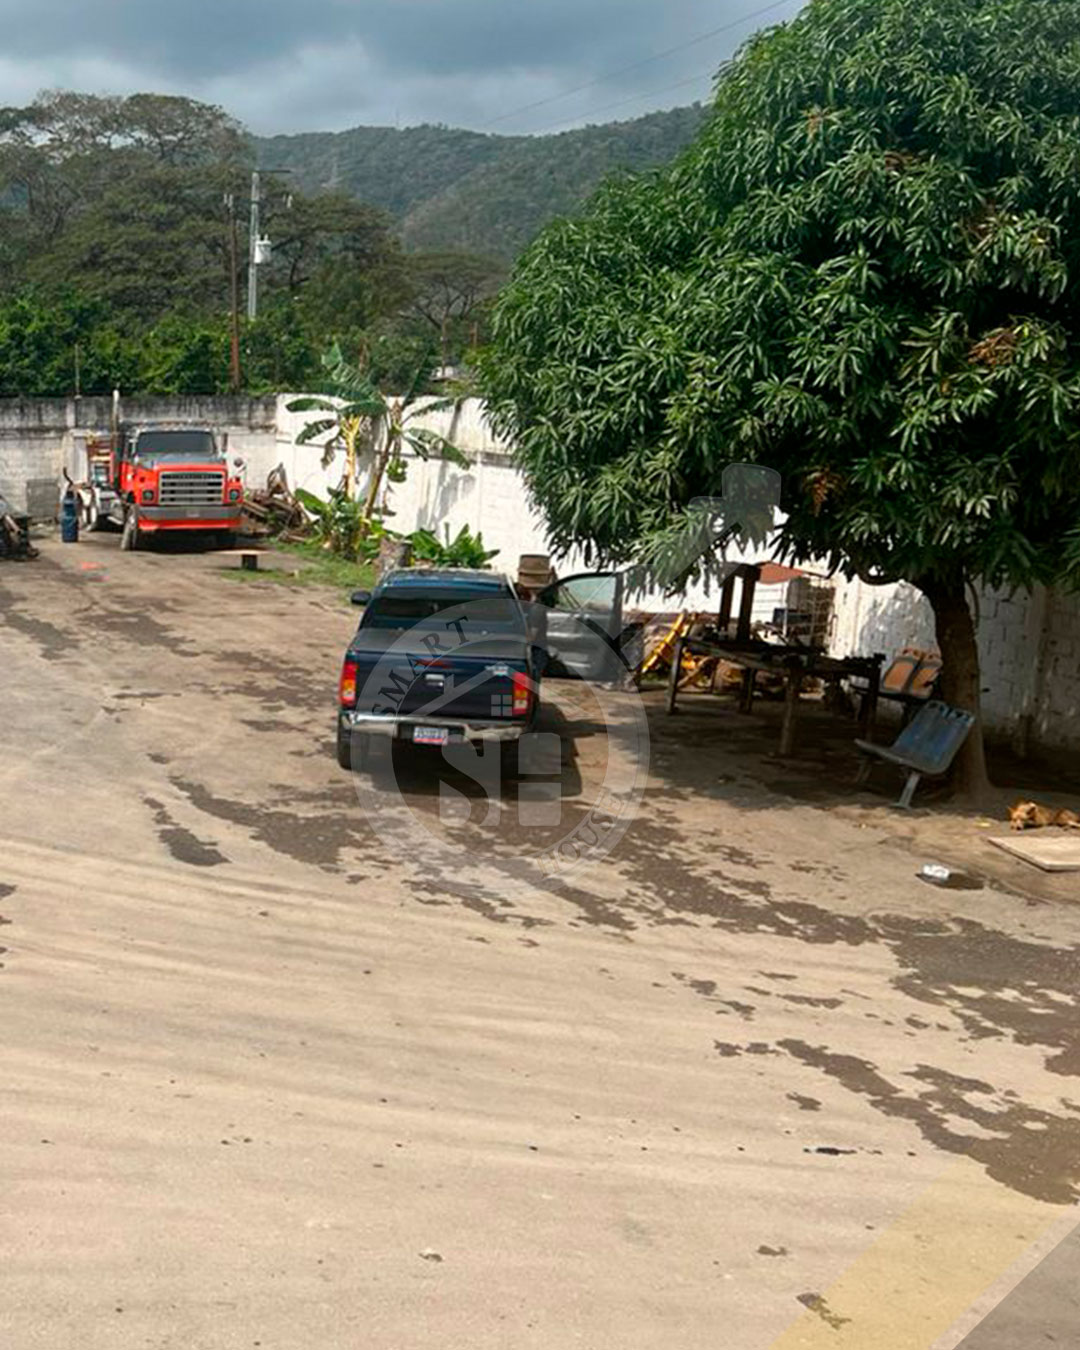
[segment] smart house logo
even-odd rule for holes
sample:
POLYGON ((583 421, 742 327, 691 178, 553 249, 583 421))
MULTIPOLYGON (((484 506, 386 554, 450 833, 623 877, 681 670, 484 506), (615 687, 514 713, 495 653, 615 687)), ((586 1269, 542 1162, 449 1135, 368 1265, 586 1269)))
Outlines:
POLYGON ((640 657, 625 623, 626 600, 637 592, 670 592, 702 565, 721 577, 725 548, 737 537, 743 545, 769 537, 779 498, 779 476, 753 466, 738 466, 724 474, 724 497, 693 502, 652 559, 625 573, 592 573, 557 583, 522 608, 495 588, 457 600, 451 589, 415 587, 415 597, 396 619, 378 594, 353 646, 356 688, 355 707, 345 715, 358 796, 373 828, 396 850, 438 867, 441 882, 463 876, 478 860, 529 882, 565 881, 608 856, 634 822, 648 783, 649 735, 645 706, 632 680, 640 657))

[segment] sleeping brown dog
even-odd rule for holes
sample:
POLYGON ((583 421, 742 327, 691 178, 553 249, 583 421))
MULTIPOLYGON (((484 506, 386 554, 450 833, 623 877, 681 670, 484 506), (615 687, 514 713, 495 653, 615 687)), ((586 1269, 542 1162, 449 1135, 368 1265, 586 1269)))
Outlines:
POLYGON ((1009 815, 1012 830, 1019 831, 1034 828, 1054 827, 1080 829, 1080 816, 1071 810, 1049 808, 1032 801, 1020 801, 1010 808, 1009 815))

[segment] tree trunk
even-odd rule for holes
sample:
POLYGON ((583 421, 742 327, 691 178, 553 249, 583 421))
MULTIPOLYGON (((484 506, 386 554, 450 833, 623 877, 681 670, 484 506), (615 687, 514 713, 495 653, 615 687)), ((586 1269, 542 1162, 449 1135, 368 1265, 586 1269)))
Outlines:
POLYGON ((382 450, 376 452, 372 468, 372 473, 366 497, 364 511, 365 519, 370 521, 373 517, 378 495, 387 467, 391 460, 395 447, 394 437, 388 431, 385 444, 382 450))
POLYGON ((957 795, 973 803, 982 803, 988 798, 991 786, 987 771, 981 714, 981 677, 975 625, 962 578, 923 580, 920 585, 934 612, 937 640, 942 659, 941 693, 944 702, 976 714, 976 722, 958 755, 953 767, 953 782, 957 795))
POLYGON ((346 457, 345 478, 346 496, 349 501, 354 500, 356 488, 356 475, 357 459, 356 450, 357 432, 347 428, 344 435, 345 443, 346 457))

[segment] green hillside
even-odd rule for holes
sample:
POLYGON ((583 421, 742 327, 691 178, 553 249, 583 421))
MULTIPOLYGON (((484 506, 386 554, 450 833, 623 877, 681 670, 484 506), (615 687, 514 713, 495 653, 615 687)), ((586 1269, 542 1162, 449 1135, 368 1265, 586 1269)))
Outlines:
POLYGON ((430 125, 403 129, 362 127, 338 133, 311 133, 255 139, 256 155, 262 168, 290 168, 296 186, 308 193, 335 187, 394 215, 407 248, 428 251, 451 249, 512 258, 553 218, 572 210, 606 177, 616 171, 645 169, 669 161, 695 137, 707 112, 699 104, 620 122, 544 136, 500 136, 430 125))

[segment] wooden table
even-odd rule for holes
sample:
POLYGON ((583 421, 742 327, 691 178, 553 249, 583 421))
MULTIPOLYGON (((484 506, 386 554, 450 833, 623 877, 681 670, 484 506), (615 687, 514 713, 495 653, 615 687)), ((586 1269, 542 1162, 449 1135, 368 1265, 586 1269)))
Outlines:
POLYGON ((785 703, 781 734, 780 755, 791 755, 794 745, 800 691, 804 679, 814 678, 837 684, 843 678, 858 677, 868 681, 862 695, 859 721, 860 733, 865 739, 870 736, 876 716, 884 656, 833 658, 818 649, 770 644, 739 636, 734 639, 707 640, 689 637, 678 639, 673 655, 668 694, 668 713, 676 713, 683 653, 717 658, 742 667, 744 672, 738 710, 748 715, 752 710, 758 672, 783 672, 785 679, 785 703))

